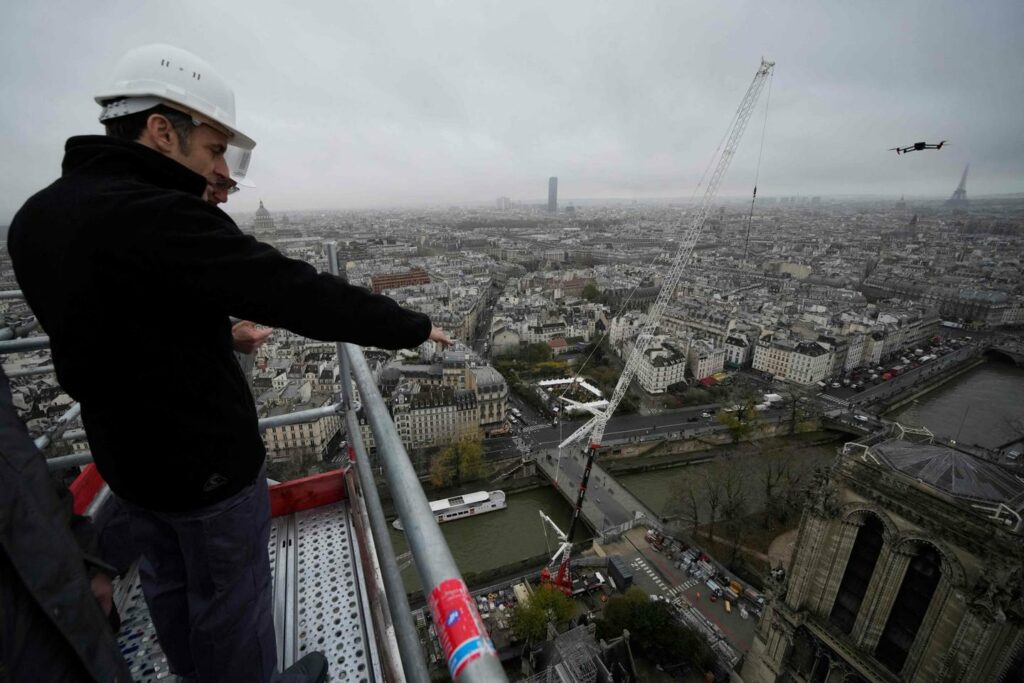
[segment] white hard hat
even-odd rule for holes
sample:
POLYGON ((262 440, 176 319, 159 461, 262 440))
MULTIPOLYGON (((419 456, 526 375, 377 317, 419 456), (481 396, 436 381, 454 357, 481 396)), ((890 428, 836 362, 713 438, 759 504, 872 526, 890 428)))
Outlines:
POLYGON ((234 92, 224 79, 205 61, 185 50, 164 44, 151 44, 128 51, 117 64, 110 87, 95 96, 95 101, 105 107, 100 116, 100 122, 145 110, 164 103, 192 114, 198 114, 225 128, 231 135, 231 145, 250 151, 257 143, 236 128, 234 92))

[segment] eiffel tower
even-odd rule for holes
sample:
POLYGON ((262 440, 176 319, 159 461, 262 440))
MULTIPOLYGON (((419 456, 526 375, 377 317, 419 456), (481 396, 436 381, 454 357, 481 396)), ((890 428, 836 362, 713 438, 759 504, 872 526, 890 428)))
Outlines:
POLYGON ((966 193, 966 181, 969 168, 969 163, 965 168, 960 182, 950 199, 946 201, 946 206, 958 210, 966 210, 969 203, 966 193))

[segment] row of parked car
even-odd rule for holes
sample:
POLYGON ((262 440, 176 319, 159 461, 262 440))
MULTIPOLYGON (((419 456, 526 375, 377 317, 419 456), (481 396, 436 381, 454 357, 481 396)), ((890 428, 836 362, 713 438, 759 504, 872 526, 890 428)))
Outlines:
POLYGON ((746 618, 745 614, 748 610, 759 617, 765 601, 759 592, 720 572, 712 562, 710 557, 697 547, 688 547, 685 543, 664 537, 656 531, 650 530, 647 535, 648 542, 657 550, 673 561, 675 567, 686 572, 688 576, 695 578, 708 588, 710 601, 725 600, 741 609, 741 617, 746 618))
POLYGON ((891 367, 880 366, 854 369, 846 377, 834 377, 818 383, 819 387, 837 389, 845 386, 855 391, 861 391, 871 385, 879 384, 961 348, 969 344, 971 338, 942 340, 938 336, 918 347, 909 347, 903 350, 900 356, 891 367))

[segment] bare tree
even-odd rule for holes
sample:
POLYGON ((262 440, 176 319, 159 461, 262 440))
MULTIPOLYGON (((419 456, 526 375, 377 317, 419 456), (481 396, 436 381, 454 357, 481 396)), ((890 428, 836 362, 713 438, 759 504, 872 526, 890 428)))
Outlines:
POLYGON ((691 515, 692 531, 692 537, 696 540, 699 525, 700 509, 695 491, 692 483, 687 490, 687 504, 691 515))
POLYGON ((765 497, 765 529, 771 531, 775 518, 783 513, 786 503, 782 493, 782 488, 791 468, 788 460, 779 451, 765 456, 764 461, 765 465, 761 472, 761 483, 765 497))
POLYGON ((705 498, 708 509, 709 517, 709 536, 713 541, 715 534, 715 523, 724 500, 724 489, 720 469, 717 465, 709 468, 705 473, 704 481, 706 494, 705 498))
POLYGON ((742 473, 739 467, 727 467, 722 476, 722 510, 726 532, 731 545, 731 556, 728 564, 735 565, 740 539, 743 529, 743 517, 747 508, 747 497, 742 473))
POLYGON ((789 435, 795 434, 799 422, 813 415, 813 391, 808 387, 804 387, 794 384, 789 384, 783 392, 789 404, 789 414, 790 420, 789 435))
POLYGON ((1008 417, 1004 419, 1004 423, 1008 430, 1014 435, 1020 437, 1024 437, 1024 416, 1016 416, 1014 417, 1008 417))

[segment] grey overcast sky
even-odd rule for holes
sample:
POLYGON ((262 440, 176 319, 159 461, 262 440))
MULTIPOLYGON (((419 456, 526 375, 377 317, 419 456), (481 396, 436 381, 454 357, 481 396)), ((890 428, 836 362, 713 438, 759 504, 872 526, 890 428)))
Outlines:
MULTIPOLYGON (((235 86, 239 125, 258 141, 250 175, 259 187, 232 196, 230 211, 251 211, 261 197, 272 211, 487 202, 499 196, 542 202, 550 175, 560 178, 560 199, 689 197, 763 56, 776 60, 759 186, 761 195, 949 195, 969 161, 968 195, 1024 191, 1024 3, 1019 0, 893 0, 744 2, 468 0, 464 2, 311 0, 294 3, 181 0, 171 3, 18 0, 5 6, 0 38, 2 64, 0 224, 7 222, 25 198, 57 177, 65 137, 101 131, 93 98, 123 51, 148 42, 170 42, 204 57, 235 86), (885 149, 901 144, 949 139, 949 148, 899 157, 885 149)), ((722 196, 748 196, 754 179, 766 90, 725 182, 722 196)))

